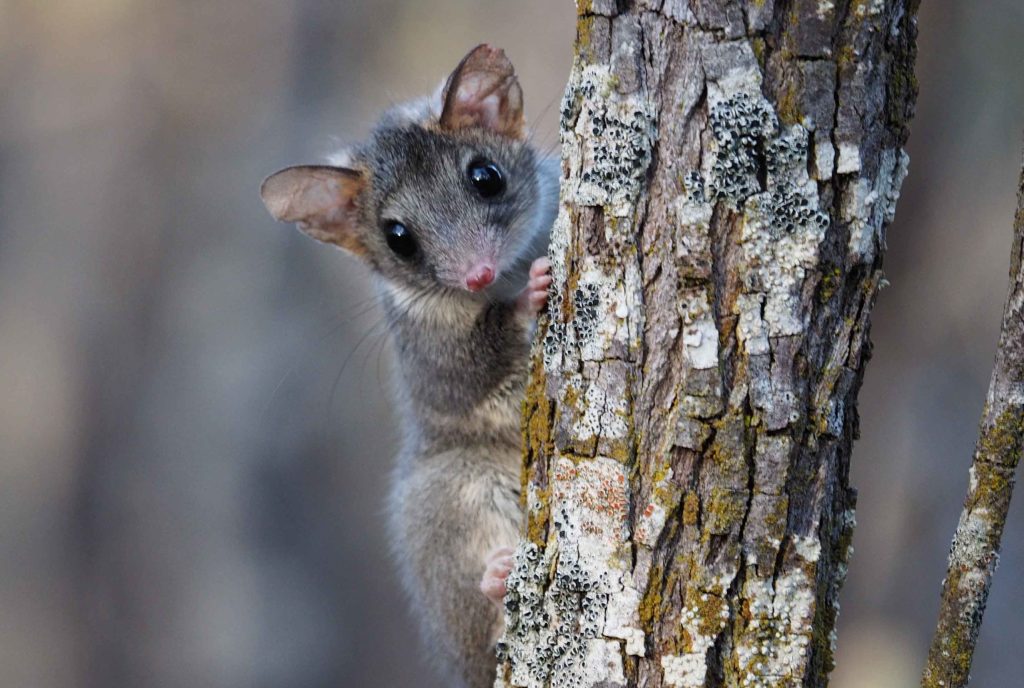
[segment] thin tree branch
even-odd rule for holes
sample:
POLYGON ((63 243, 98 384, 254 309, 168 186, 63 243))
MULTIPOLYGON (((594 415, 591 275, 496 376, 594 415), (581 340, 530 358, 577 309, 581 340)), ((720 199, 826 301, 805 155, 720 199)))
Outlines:
POLYGON ((1014 473, 1024 448, 1024 254, 1024 171, 1022 167, 1018 193, 1018 205, 1015 217, 1009 293, 1004 312, 1000 338, 979 436, 970 470, 970 486, 951 547, 947 574, 944 581, 938 622, 921 683, 923 688, 967 686, 971 663, 999 553, 1000 544, 1014 485, 1014 473))

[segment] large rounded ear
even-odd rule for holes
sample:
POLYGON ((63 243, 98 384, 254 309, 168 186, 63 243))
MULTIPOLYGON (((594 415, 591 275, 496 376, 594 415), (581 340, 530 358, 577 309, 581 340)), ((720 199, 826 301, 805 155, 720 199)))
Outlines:
POLYGON ((481 127, 502 135, 517 138, 523 138, 525 128, 522 91, 511 63, 503 51, 483 44, 468 53, 449 77, 443 90, 443 105, 440 121, 441 128, 452 130, 470 127, 481 127))
POLYGON ((270 214, 279 221, 297 223, 300 229, 315 239, 336 245, 358 255, 366 250, 359 234, 356 219, 356 200, 365 185, 363 175, 353 169, 327 166, 295 166, 283 169, 271 175, 261 185, 261 197, 270 214))

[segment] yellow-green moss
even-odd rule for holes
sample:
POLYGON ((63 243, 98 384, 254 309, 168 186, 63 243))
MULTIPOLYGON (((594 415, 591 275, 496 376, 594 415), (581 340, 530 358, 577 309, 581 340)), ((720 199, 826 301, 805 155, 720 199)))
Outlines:
POLYGON ((894 58, 886 87, 886 109, 889 123, 893 128, 902 133, 909 127, 909 117, 913 115, 913 108, 906 106, 913 103, 919 90, 919 85, 914 69, 914 61, 910 59, 904 60, 894 58))
POLYGON ((720 596, 691 588, 688 588, 685 601, 685 606, 694 610, 699 623, 696 629, 703 635, 715 636, 722 630, 722 611, 727 608, 727 601, 720 596))
POLYGON ((528 514, 527 525, 527 538, 539 546, 543 546, 546 536, 549 513, 550 490, 548 486, 537 494, 541 503, 539 509, 531 510, 528 503, 529 485, 531 471, 536 461, 553 454, 553 444, 551 435, 552 413, 551 403, 546 393, 546 381, 543 368, 543 359, 538 355, 532 362, 532 370, 523 407, 522 440, 523 451, 520 475, 520 503, 524 511, 528 514))
POLYGON ((802 120, 802 115, 800 111, 800 93, 796 83, 790 78, 782 84, 777 94, 777 104, 776 102, 777 113, 781 121, 787 125, 799 124, 802 120))
POLYGON ((524 463, 523 470, 524 475, 534 459, 543 455, 550 455, 552 449, 551 426, 553 416, 551 403, 546 392, 546 379, 544 374, 542 357, 538 356, 533 362, 531 376, 527 387, 523 410, 522 443, 524 450, 523 459, 524 463))
POLYGON ((538 496, 540 503, 539 508, 527 511, 527 521, 526 536, 528 540, 539 547, 543 547, 546 542, 550 510, 550 498, 551 494, 550 485, 547 485, 544 490, 538 492, 538 496))
POLYGON ((977 482, 971 497, 974 503, 988 507, 993 506, 1004 500, 1009 500, 1012 488, 1012 469, 1008 471, 1004 468, 985 463, 977 463, 974 467, 974 478, 977 482))
POLYGON ((613 73, 609 75, 601 94, 602 97, 607 99, 618 86, 620 82, 619 76, 613 73))
POLYGON ((733 527, 741 522, 746 510, 746 495, 735 491, 719 487, 713 487, 704 509, 705 519, 704 538, 716 534, 729 533, 733 527))
POLYGON ((685 494, 683 502, 683 524, 689 526, 696 526, 699 518, 700 504, 698 495, 692 491, 685 494))
MULTIPOLYGON (((964 685, 969 675, 973 656, 974 646, 964 633, 944 633, 940 650, 933 647, 932 652, 941 651, 941 661, 929 661, 930 666, 941 666, 950 670, 948 674, 939 674, 927 671, 922 678, 921 688, 950 688, 951 686, 964 685)), ((960 572, 952 573, 946 585, 959 586, 960 572)))
POLYGON ((840 72, 844 72, 850 67, 856 64, 857 57, 856 52, 852 44, 844 44, 839 50, 836 58, 836 62, 840 72))
POLYGON ((574 385, 568 384, 564 386, 562 394, 561 403, 565 406, 576 411, 580 410, 579 403, 580 399, 579 390, 574 385))
POLYGON ((986 461, 1013 469, 1017 466, 1024 442, 1024 414, 1012 407, 1003 411, 995 420, 991 426, 984 430, 979 439, 978 446, 979 457, 986 461))
POLYGON ((666 508, 674 508, 678 501, 679 492, 677 487, 669 480, 669 471, 670 467, 667 462, 662 462, 657 464, 652 475, 651 481, 652 487, 652 499, 656 501, 666 508))
POLYGON ((640 602, 638 613, 641 626, 644 631, 649 634, 653 632, 655 621, 661 618, 662 594, 664 570, 660 564, 655 564, 652 568, 648 580, 645 592, 640 602))

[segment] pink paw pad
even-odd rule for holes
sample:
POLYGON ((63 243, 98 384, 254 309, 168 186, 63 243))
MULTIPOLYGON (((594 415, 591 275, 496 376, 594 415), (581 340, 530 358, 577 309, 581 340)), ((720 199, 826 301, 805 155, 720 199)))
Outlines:
POLYGON ((506 580, 514 565, 514 549, 507 547, 503 547, 494 550, 485 557, 485 569, 480 584, 480 590, 492 603, 501 608, 506 591, 506 580))
POLYGON ((541 311, 547 303, 548 291, 553 279, 550 273, 551 269, 551 262, 547 257, 537 258, 532 264, 529 273, 529 281, 524 291, 520 297, 520 308, 531 315, 535 315, 541 311))

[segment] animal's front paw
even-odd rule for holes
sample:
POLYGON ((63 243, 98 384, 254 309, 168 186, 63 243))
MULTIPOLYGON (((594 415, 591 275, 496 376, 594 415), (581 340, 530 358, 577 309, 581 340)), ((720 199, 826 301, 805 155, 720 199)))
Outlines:
POLYGON ((485 558, 485 569, 480 584, 480 590, 488 599, 500 609, 503 609, 503 601, 506 591, 506 580, 514 565, 514 549, 509 547, 504 547, 493 550, 485 558))
POLYGON ((548 291, 553 279, 550 273, 551 269, 551 261, 545 256, 536 259, 531 265, 528 284, 520 296, 517 305, 520 312, 531 317, 535 316, 545 307, 548 297, 548 291))

